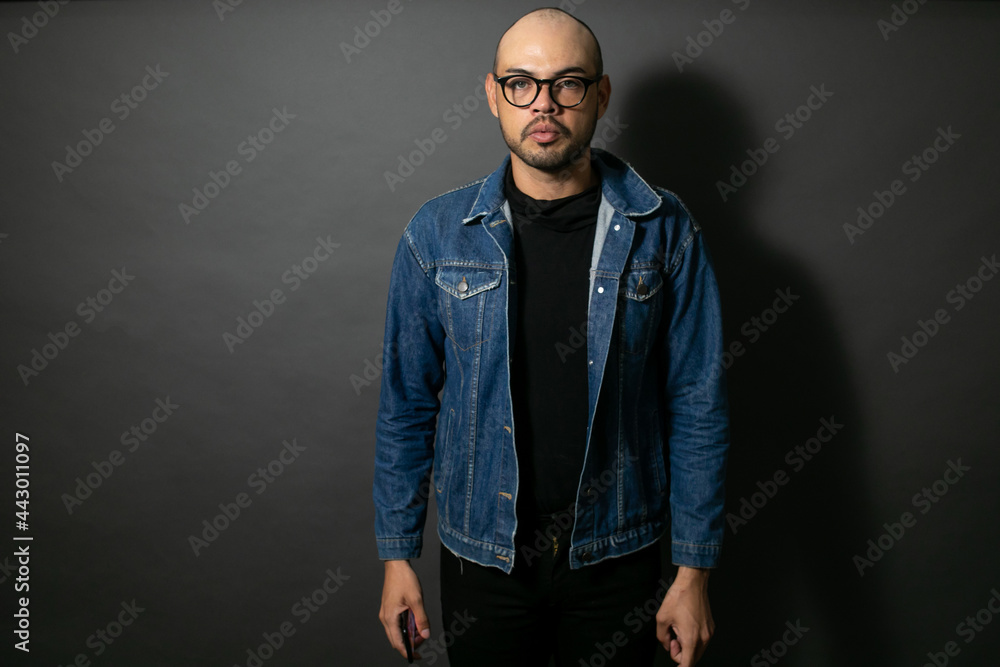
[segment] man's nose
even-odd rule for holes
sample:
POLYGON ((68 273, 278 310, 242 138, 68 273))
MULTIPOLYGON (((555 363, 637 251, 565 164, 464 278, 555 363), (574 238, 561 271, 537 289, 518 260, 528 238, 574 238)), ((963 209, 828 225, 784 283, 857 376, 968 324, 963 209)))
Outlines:
POLYGON ((540 85, 540 89, 536 98, 532 104, 532 110, 541 112, 554 113, 559 107, 554 101, 551 94, 552 87, 552 83, 544 83, 540 85))

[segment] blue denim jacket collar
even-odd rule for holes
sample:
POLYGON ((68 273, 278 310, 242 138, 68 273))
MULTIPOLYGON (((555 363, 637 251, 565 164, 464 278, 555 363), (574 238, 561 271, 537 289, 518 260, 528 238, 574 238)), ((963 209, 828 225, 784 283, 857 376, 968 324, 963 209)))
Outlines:
MULTIPOLYGON (((628 217, 647 215, 655 211, 661 204, 661 199, 655 192, 626 162, 606 151, 592 147, 591 151, 594 164, 601 174, 603 197, 614 210, 628 217)), ((470 224, 483 216, 487 216, 503 206, 506 200, 504 189, 504 176, 511 159, 509 152, 498 168, 481 182, 478 194, 467 216, 462 220, 462 224, 470 224)))

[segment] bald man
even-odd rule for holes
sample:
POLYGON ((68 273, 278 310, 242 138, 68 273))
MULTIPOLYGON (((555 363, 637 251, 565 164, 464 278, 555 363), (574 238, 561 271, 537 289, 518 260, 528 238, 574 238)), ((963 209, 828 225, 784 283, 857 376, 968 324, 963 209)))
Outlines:
POLYGON ((675 194, 647 184, 627 163, 588 144, 612 94, 597 39, 585 24, 559 9, 545 8, 525 14, 502 35, 485 91, 510 152, 493 174, 426 202, 406 226, 393 260, 384 341, 394 350, 384 361, 377 426, 374 486, 376 541, 385 568, 380 617, 391 645, 405 656, 404 628, 412 613, 414 641, 425 654, 447 650, 451 665, 652 665, 658 643, 683 667, 697 663, 714 631, 707 590, 709 571, 718 565, 723 531, 724 480, 729 441, 718 289, 701 230, 675 194), (419 557, 429 495, 437 500, 443 622, 436 636, 425 612, 420 583, 408 560, 419 557), (668 532, 676 575, 668 585, 661 572, 658 539, 668 532))

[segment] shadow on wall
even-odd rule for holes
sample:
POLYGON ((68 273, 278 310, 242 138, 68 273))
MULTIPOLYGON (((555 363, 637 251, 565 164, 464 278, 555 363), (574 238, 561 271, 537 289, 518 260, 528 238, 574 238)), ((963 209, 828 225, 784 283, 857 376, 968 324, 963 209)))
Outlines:
MULTIPOLYGON (((721 568, 712 574, 711 596, 717 631, 701 665, 781 664, 890 664, 889 634, 876 577, 861 577, 851 559, 878 517, 871 517, 865 471, 861 465, 865 432, 841 347, 819 286, 794 258, 781 255, 754 232, 758 223, 749 204, 760 179, 751 179, 724 203, 715 182, 728 177, 731 165, 745 161, 747 148, 758 148, 764 137, 751 132, 743 110, 727 91, 705 77, 664 71, 645 77, 619 105, 630 126, 610 149, 631 163, 647 181, 677 193, 704 229, 721 288, 726 346, 740 340, 743 353, 727 360, 731 416, 731 452, 727 485, 727 524, 721 568)), ((658 664, 675 664, 661 651, 658 664)))

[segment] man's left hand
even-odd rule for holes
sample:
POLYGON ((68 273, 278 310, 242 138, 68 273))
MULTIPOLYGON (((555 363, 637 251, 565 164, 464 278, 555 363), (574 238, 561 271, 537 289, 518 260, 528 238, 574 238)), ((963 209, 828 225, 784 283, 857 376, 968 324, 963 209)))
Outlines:
POLYGON ((715 630, 708 597, 708 569, 680 566, 676 578, 667 592, 656 616, 658 640, 670 654, 672 659, 683 667, 692 667, 698 662, 715 630))

